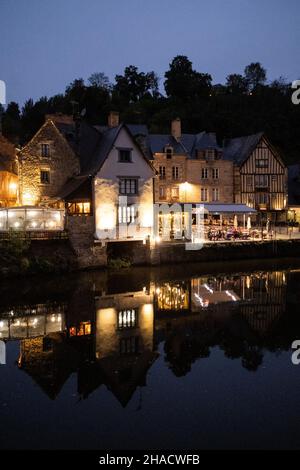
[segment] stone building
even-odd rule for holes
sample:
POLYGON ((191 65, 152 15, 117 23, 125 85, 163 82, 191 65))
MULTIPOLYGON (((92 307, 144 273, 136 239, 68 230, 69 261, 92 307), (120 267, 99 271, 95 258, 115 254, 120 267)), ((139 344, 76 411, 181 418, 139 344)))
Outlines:
POLYGON ((19 188, 20 196, 19 201, 21 205, 45 205, 54 204, 57 192, 62 189, 70 177, 80 173, 80 163, 78 155, 76 153, 76 139, 75 124, 72 117, 61 115, 54 115, 52 116, 46 116, 46 120, 44 124, 28 143, 22 148, 18 155, 19 167, 19 188))
POLYGON ((23 221, 20 207, 15 215, 6 211, 6 229, 12 221, 15 228, 56 229, 58 224, 51 219, 56 217, 61 222, 61 214, 47 215, 44 207, 64 209, 64 226, 82 267, 94 266, 95 258, 106 264, 104 244, 113 241, 145 241, 150 238, 158 238, 153 232, 153 227, 171 226, 166 232, 179 238, 186 237, 186 228, 195 224, 197 204, 204 203, 206 225, 234 225, 236 214, 243 214, 243 221, 239 220, 237 224, 246 224, 246 215, 257 210, 273 220, 285 220, 287 205, 287 171, 282 159, 263 133, 229 140, 221 147, 214 133, 202 132, 191 134, 182 133, 180 118, 172 120, 170 134, 150 134, 146 125, 126 125, 119 122, 119 113, 110 112, 106 126, 90 125, 84 121, 60 114, 46 116, 45 123, 30 141, 19 151, 18 158, 10 157, 10 180, 6 177, 10 190, 15 189, 15 199, 2 198, 2 204, 24 206, 25 218, 38 216, 26 206, 40 207, 42 215, 49 218, 49 222, 23 221), (166 205, 170 213, 165 216, 159 205, 158 214, 154 216, 154 202, 166 205), (177 202, 180 209, 176 214, 170 206, 177 202), (193 205, 191 210, 184 207, 185 203, 193 205))
POLYGON ((292 222, 296 222, 300 223, 300 163, 288 166, 288 202, 289 206, 288 215, 288 220, 292 222))
POLYGON ((233 162, 224 159, 222 148, 218 145, 215 133, 201 132, 197 134, 185 134, 181 132, 181 122, 178 118, 171 122, 171 134, 149 134, 148 138, 151 157, 158 176, 155 181, 155 202, 164 202, 171 203, 178 202, 185 203, 218 202, 229 203, 233 202, 233 162))
POLYGON ((109 115, 109 126, 95 128, 82 124, 80 132, 80 145, 81 173, 69 179, 64 187, 57 193, 57 197, 66 204, 68 223, 74 233, 78 226, 78 233, 86 229, 94 239, 103 241, 128 239, 137 240, 142 240, 151 234, 153 219, 153 184, 154 170, 151 164, 136 141, 128 126, 118 122, 117 114, 109 115), (81 216, 85 216, 87 220, 83 220, 81 216))
POLYGON ((12 144, 0 134, 0 207, 8 207, 16 205, 18 201, 18 168, 16 156, 16 151, 14 145, 12 144))

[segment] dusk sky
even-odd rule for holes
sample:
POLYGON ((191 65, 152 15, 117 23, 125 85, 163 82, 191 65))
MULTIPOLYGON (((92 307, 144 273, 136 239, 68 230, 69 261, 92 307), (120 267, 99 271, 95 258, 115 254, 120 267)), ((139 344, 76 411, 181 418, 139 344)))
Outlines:
POLYGON ((300 0, 292 0, 134 0, 0 0, 1 29, 0 34, 1 45, 0 78, 7 83, 7 101, 16 101, 22 104, 30 97, 34 99, 64 92, 66 86, 75 78, 87 78, 94 72, 104 72, 113 81, 115 74, 123 72, 125 66, 132 64, 144 71, 154 70, 161 78, 161 88, 163 91, 163 75, 173 57, 179 54, 188 55, 196 70, 211 73, 214 83, 224 82, 228 73, 242 73, 246 65, 254 61, 260 61, 267 70, 269 79, 278 78, 281 74, 291 81, 300 78, 299 49, 300 45, 300 0))

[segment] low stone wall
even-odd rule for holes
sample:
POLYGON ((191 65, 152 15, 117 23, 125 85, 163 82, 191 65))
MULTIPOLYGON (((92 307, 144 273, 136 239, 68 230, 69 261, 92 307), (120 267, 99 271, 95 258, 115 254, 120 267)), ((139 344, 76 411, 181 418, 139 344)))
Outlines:
POLYGON ((107 247, 94 240, 94 216, 73 216, 71 217, 67 217, 66 226, 70 243, 76 256, 79 269, 97 268, 107 266, 107 256, 106 251, 107 247))
POLYGON ((193 251, 185 250, 185 244, 162 244, 151 250, 151 264, 155 265, 175 263, 205 262, 216 261, 234 260, 267 258, 286 257, 300 257, 300 240, 278 240, 276 241, 269 241, 259 242, 261 241, 245 242, 217 243, 205 244, 202 249, 193 251))
POLYGON ((109 242, 107 245, 107 253, 108 259, 123 259, 128 260, 131 264, 136 266, 143 265, 151 265, 151 252, 149 247, 149 243, 143 245, 143 241, 121 241, 119 242, 109 242))

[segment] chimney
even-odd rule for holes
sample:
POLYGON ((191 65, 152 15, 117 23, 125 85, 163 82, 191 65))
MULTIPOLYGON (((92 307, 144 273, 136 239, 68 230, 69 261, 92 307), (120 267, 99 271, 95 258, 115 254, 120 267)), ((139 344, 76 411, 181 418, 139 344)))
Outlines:
POLYGON ((180 118, 175 118, 177 119, 172 120, 171 127, 171 133, 174 138, 178 141, 180 140, 181 136, 181 122, 180 118))
POLYGON ((119 124, 119 113, 114 111, 111 111, 108 116, 108 127, 113 128, 113 127, 117 127, 119 124))

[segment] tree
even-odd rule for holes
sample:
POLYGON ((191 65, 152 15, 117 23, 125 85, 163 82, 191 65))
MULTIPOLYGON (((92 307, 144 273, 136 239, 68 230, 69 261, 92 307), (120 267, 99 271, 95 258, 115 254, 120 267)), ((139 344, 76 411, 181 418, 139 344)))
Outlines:
POLYGON ((226 85, 227 89, 230 94, 242 94, 247 92, 247 82, 246 78, 239 74, 231 74, 226 77, 226 85))
POLYGON ((252 63, 245 67, 245 68, 244 72, 248 87, 248 90, 251 91, 255 90, 256 88, 265 84, 267 78, 266 73, 266 71, 259 62, 255 63, 252 63))
POLYGON ((114 91, 117 96, 128 103, 134 103, 140 100, 147 95, 156 96, 158 93, 158 78, 156 74, 152 71, 147 73, 139 72, 136 66, 131 65, 126 67, 124 71, 124 75, 116 75, 115 79, 116 83, 114 87, 114 91))
POLYGON ((21 118, 22 126, 22 141, 26 141, 31 138, 34 134, 43 124, 45 119, 45 115, 48 111, 48 101, 47 97, 41 97, 35 104, 32 99, 26 101, 22 109, 22 114, 21 118))
POLYGON ((3 133, 13 141, 17 142, 20 135, 21 129, 21 123, 19 105, 15 102, 10 102, 7 106, 6 111, 3 110, 2 127, 3 133))
POLYGON ((167 96, 170 97, 182 99, 193 99, 204 94, 209 94, 211 87, 212 78, 209 74, 196 72, 192 66, 192 62, 185 56, 177 55, 172 61, 169 66, 169 70, 165 74, 165 80, 164 85, 167 96))
POLYGON ((84 100, 86 89, 83 78, 78 78, 80 79, 76 79, 67 86, 65 92, 65 97, 68 102, 72 104, 72 110, 73 114, 78 111, 82 108, 84 104, 84 100))
POLYGON ((273 89, 282 94, 286 94, 290 92, 291 88, 291 84, 287 82, 286 78, 282 76, 281 76, 277 79, 276 79, 270 83, 270 88, 273 89))
POLYGON ((112 85, 111 84, 108 77, 102 72, 94 72, 88 79, 88 81, 92 87, 94 87, 110 91, 112 85))

